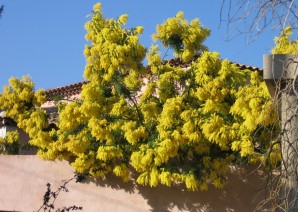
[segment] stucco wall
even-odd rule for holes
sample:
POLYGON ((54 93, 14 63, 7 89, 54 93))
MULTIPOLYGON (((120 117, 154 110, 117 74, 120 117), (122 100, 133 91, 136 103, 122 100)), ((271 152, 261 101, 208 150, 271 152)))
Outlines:
MULTIPOLYGON (((189 192, 179 188, 170 188, 162 186, 155 188, 148 188, 136 185, 133 183, 123 183, 116 178, 111 177, 107 180, 102 180, 96 181, 90 180, 84 183, 76 183, 73 181, 67 186, 69 193, 62 192, 57 199, 55 204, 56 208, 66 206, 74 205, 83 207, 84 211, 111 211, 115 212, 120 211, 154 211, 158 212, 167 211, 239 211, 243 212, 248 211, 253 211, 257 201, 256 197, 262 186, 260 176, 257 172, 252 172, 254 167, 249 167, 244 170, 234 168, 234 173, 230 175, 228 183, 224 189, 217 189, 211 188, 206 192, 189 192)), ((46 183, 50 182, 54 191, 58 186, 62 185, 61 180, 73 178, 73 173, 71 168, 67 162, 63 161, 59 161, 53 162, 40 160, 37 156, 31 155, 20 155, 16 156, 4 155, 0 155, 0 211, 36 211, 42 204, 42 199, 46 189, 46 183)))

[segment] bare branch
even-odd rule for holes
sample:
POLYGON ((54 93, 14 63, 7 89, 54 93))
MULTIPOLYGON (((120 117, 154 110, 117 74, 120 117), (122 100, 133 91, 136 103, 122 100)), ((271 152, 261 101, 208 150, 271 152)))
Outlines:
MULTIPOLYGON (((276 93, 274 98, 280 114, 280 129, 281 127, 280 136, 281 148, 280 152, 281 156, 280 166, 275 169, 271 168, 267 175, 265 192, 266 196, 260 204, 259 203, 258 209, 271 209, 271 211, 296 211, 298 207, 298 139, 298 128, 297 124, 298 118, 298 94, 297 87, 298 73, 297 75, 298 67, 298 61, 291 58, 283 62, 283 73, 279 80, 276 80, 276 93)), ((269 151, 268 155, 270 155, 269 151)))
POLYGON ((1 5, 0 8, 0 19, 1 19, 3 11, 4 11, 4 5, 1 5))
POLYGON ((220 26, 222 23, 226 23, 227 31, 227 39, 230 39, 230 37, 235 37, 238 35, 248 35, 251 39, 255 39, 257 37, 263 32, 267 30, 278 29, 282 29, 288 26, 292 26, 293 30, 298 28, 298 16, 297 5, 295 0, 228 0, 223 0, 220 11, 220 26))

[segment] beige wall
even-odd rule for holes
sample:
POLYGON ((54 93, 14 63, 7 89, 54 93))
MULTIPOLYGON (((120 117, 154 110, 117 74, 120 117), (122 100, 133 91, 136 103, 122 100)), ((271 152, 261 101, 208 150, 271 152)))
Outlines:
MULTIPOLYGON (((84 211, 110 211, 114 212, 135 211, 153 211, 157 212, 168 211, 239 211, 243 212, 248 211, 253 211, 255 206, 254 200, 262 186, 260 176, 257 172, 250 173, 253 169, 252 167, 245 170, 235 169, 234 174, 229 175, 229 182, 223 190, 211 188, 206 192, 190 192, 177 188, 169 188, 162 186, 155 188, 147 188, 138 186, 133 183, 124 183, 113 177, 108 180, 90 181, 80 184, 72 182, 67 186, 69 193, 62 192, 59 196, 55 204, 56 208, 64 206, 69 206, 74 205, 83 207, 84 211)), ((16 156, 6 155, 0 155, 0 211, 35 211, 41 206, 43 196, 46 190, 46 183, 50 182, 54 191, 60 185, 62 180, 69 179, 73 176, 72 168, 64 161, 59 161, 53 162, 40 160, 37 156, 31 155, 20 155, 16 156)))

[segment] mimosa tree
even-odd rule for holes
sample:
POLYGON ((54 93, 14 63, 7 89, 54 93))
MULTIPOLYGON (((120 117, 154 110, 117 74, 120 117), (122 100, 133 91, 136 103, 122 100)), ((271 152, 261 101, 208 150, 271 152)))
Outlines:
POLYGON ((130 29, 124 28, 129 16, 123 15, 116 20, 104 18, 101 9, 101 4, 96 4, 93 9, 92 19, 84 25, 87 31, 86 38, 90 44, 86 45, 84 53, 87 61, 84 76, 88 82, 83 87, 80 99, 67 103, 59 103, 59 117, 56 123, 57 128, 49 129, 48 114, 41 106, 46 100, 43 90, 34 92, 34 85, 29 78, 17 79, 10 79, 10 85, 5 87, 0 97, 0 108, 6 111, 6 116, 14 119, 18 126, 26 131, 31 139, 30 144, 38 147, 38 154, 41 158, 49 160, 61 159, 68 160, 76 172, 88 174, 95 177, 103 177, 112 172, 126 181, 130 180, 131 169, 138 173, 137 183, 154 187, 160 184, 171 186, 183 182, 188 190, 207 190, 210 183, 217 187, 222 187, 230 164, 234 162, 269 162, 275 166, 280 157, 278 144, 272 145, 276 141, 268 136, 275 126, 276 117, 270 96, 258 73, 240 69, 234 64, 220 58, 220 54, 216 52, 209 52, 203 43, 210 33, 209 29, 203 27, 197 18, 188 22, 181 11, 158 26, 153 38, 172 50, 183 62, 190 62, 190 68, 175 67, 163 61, 158 46, 152 46, 148 51, 138 40, 144 29, 140 26, 130 29), (147 54, 148 66, 143 64, 147 54))

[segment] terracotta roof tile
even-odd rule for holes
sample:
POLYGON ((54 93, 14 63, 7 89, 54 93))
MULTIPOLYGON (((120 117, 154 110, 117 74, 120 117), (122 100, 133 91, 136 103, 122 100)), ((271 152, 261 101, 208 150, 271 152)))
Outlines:
POLYGON ((56 97, 61 97, 65 98, 66 97, 70 97, 75 95, 79 95, 80 94, 82 89, 82 85, 88 83, 85 81, 81 81, 83 82, 79 82, 65 86, 55 88, 51 89, 49 89, 45 91, 47 98, 48 101, 52 100, 56 97))
POLYGON ((244 70, 246 69, 251 71, 255 71, 259 72, 259 73, 262 77, 263 71, 263 69, 253 66, 251 66, 247 65, 234 62, 229 62, 233 64, 234 64, 239 67, 240 70, 244 70))

